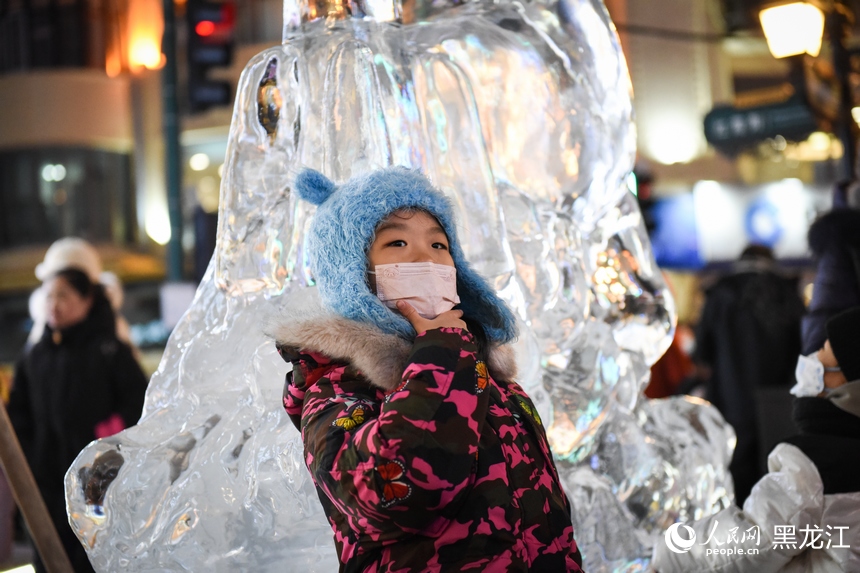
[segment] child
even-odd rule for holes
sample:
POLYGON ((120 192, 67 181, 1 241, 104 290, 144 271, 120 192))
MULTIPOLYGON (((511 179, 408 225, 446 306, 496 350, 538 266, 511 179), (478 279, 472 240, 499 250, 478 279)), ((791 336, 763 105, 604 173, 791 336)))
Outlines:
POLYGON ((570 505, 562 489, 542 425, 532 401, 514 381, 515 363, 509 342, 516 336, 514 316, 484 280, 469 266, 458 243, 450 204, 421 174, 402 167, 391 167, 353 178, 339 187, 314 170, 301 172, 294 187, 302 199, 318 205, 306 244, 318 289, 303 289, 289 300, 271 331, 282 356, 293 364, 284 390, 284 406, 303 437, 306 461, 332 529, 343 572, 483 571, 580 572, 581 558, 574 540, 570 505))

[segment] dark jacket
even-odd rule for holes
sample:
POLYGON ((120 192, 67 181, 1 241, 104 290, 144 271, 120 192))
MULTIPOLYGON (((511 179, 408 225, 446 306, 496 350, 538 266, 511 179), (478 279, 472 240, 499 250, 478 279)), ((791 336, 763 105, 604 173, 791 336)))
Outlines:
POLYGON ((809 311, 803 320, 803 344, 802 353, 808 355, 822 348, 827 337, 825 325, 829 318, 849 308, 860 305, 860 212, 852 209, 836 209, 818 219, 810 229, 808 236, 809 245, 816 259, 816 271, 812 299, 809 306, 809 311))
POLYGON ((126 427, 135 424, 142 411, 147 380, 127 345, 118 340, 115 333, 115 317, 106 299, 97 297, 88 317, 81 323, 60 332, 59 343, 54 341, 54 331, 48 326, 39 341, 23 354, 17 363, 8 409, 11 420, 46 504, 76 571, 90 570, 86 555, 70 528, 65 510, 64 475, 82 449, 96 438, 96 426, 118 414, 126 427))
POLYGON ((804 309, 796 281, 779 275, 762 264, 741 262, 739 271, 722 278, 706 292, 706 299, 696 333, 695 361, 711 366, 712 374, 708 384, 706 398, 714 404, 736 431, 738 440, 730 469, 733 475, 736 496, 740 502, 747 496, 752 486, 764 474, 761 470, 763 452, 759 445, 757 421, 757 389, 782 387, 788 389, 794 382, 794 372, 800 350, 800 324, 804 309))
POLYGON ((511 379, 514 357, 496 348, 485 363, 478 358, 474 337, 461 329, 435 329, 418 336, 412 344, 368 326, 330 315, 304 321, 289 318, 275 334, 282 356, 293 364, 285 389, 284 406, 304 437, 306 462, 335 535, 342 572, 421 571, 560 572, 581 570, 581 558, 574 539, 570 505, 563 491, 540 419, 525 391, 511 379))
POLYGON ((793 417, 800 432, 784 441, 799 448, 815 465, 820 475, 825 495, 856 492, 860 492, 860 418, 839 408, 828 399, 816 397, 795 398, 793 417))

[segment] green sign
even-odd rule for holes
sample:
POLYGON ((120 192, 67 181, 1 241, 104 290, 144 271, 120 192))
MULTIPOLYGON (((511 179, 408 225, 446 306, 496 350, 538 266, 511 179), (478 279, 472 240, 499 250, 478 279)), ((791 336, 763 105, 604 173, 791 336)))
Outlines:
POLYGON ((707 141, 719 151, 728 155, 734 155, 767 139, 779 136, 796 141, 804 139, 811 133, 819 129, 817 121, 812 109, 802 100, 790 100, 782 103, 748 108, 738 108, 730 106, 715 107, 704 118, 704 128, 707 141))

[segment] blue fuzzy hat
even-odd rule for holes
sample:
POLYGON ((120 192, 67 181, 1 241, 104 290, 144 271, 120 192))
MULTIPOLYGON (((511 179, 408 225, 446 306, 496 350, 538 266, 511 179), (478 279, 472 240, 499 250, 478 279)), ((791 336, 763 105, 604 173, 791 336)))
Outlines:
POLYGON ((308 241, 310 263, 324 304, 346 318, 375 325, 385 332, 411 340, 415 334, 413 327, 404 317, 386 307, 371 291, 367 282, 367 254, 377 226, 394 211, 405 208, 417 208, 427 211, 437 219, 447 234, 450 254, 457 270, 457 289, 464 316, 480 323, 492 343, 507 343, 516 337, 515 317, 485 280, 472 269, 466 260, 457 238, 452 209, 448 199, 417 171, 397 166, 382 169, 354 177, 339 186, 317 171, 307 169, 300 173, 295 182, 295 189, 301 198, 318 206, 310 229, 308 241))

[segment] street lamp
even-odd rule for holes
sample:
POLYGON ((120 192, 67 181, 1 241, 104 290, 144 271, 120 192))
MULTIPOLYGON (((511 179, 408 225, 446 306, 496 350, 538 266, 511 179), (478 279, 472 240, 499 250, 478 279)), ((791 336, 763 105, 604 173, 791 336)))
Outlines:
POLYGON ((853 22, 853 12, 839 0, 834 0, 825 5, 819 2, 784 1, 774 3, 764 7, 759 14, 761 23, 771 54, 776 58, 805 54, 816 57, 820 50, 825 26, 829 38, 833 61, 834 72, 839 85, 839 111, 835 129, 843 147, 841 178, 854 180, 856 173, 855 161, 857 145, 854 136, 852 110, 852 94, 848 76, 850 71, 850 54, 844 43, 853 22))
POLYGON ((823 11, 816 5, 808 2, 790 2, 766 7, 760 13, 760 19, 770 52, 776 59, 806 53, 814 57, 819 54, 821 46, 825 19, 823 11))
POLYGON ((161 52, 161 45, 164 28, 164 23, 161 3, 157 0, 130 0, 128 7, 128 65, 133 72, 143 68, 153 70, 161 68, 164 64, 164 58, 161 52))
POLYGON ((145 69, 152 70, 160 69, 165 63, 161 50, 161 46, 164 29, 161 0, 125 0, 125 2, 115 2, 120 15, 115 41, 106 49, 105 70, 109 77, 116 77, 125 72, 130 72, 134 75, 141 75, 145 69))

